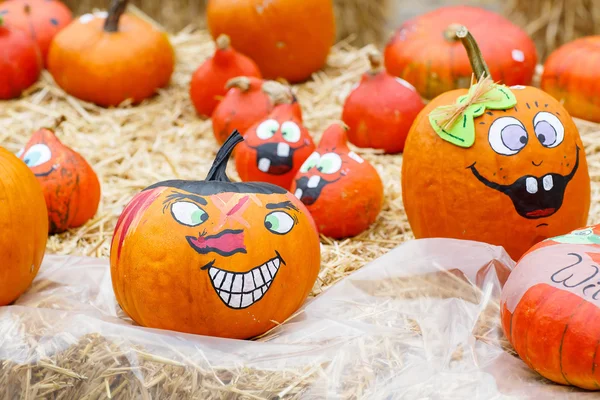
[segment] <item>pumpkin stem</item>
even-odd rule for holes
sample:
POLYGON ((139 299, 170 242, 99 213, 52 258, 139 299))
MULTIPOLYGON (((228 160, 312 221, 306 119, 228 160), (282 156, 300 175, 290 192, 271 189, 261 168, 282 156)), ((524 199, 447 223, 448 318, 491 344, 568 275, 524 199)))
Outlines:
POLYGON ((55 130, 64 122, 66 121, 66 117, 63 115, 62 115, 56 119, 54 123, 54 125, 52 129, 55 130))
POLYGON ((119 21, 126 9, 128 4, 128 0, 112 0, 108 15, 105 21, 104 28, 105 32, 117 32, 118 30, 119 21))
POLYGON ((235 146, 244 140, 244 139, 238 130, 234 130, 220 148, 210 169, 205 180, 208 181, 213 181, 230 182, 230 181, 226 173, 227 164, 235 146))
POLYGON ((347 140, 347 126, 342 123, 333 123, 323 132, 322 137, 319 143, 319 149, 327 149, 327 151, 333 151, 334 148, 337 153, 345 151, 348 149, 347 140))
POLYGON ((456 36, 460 39, 467 52, 471 66, 475 75, 477 80, 480 80, 486 77, 491 77, 491 74, 478 46, 477 42, 465 26, 461 26, 456 32, 456 36))
POLYGON ((370 65, 372 74, 376 74, 380 72, 382 68, 383 60, 382 56, 380 52, 376 50, 371 50, 367 55, 370 65))
POLYGON ((283 104, 291 104, 297 101, 290 88, 276 81, 265 81, 262 86, 262 91, 268 95, 275 106, 283 104))
POLYGON ((454 24, 451 24, 444 30, 443 34, 445 39, 450 42, 456 42, 460 40, 457 36, 458 31, 462 28, 462 25, 457 23, 452 23, 454 24))
POLYGON ((222 34, 217 37, 216 41, 216 45, 219 50, 225 50, 229 48, 231 43, 230 38, 227 34, 222 34))
POLYGON ((251 82, 249 78, 244 76, 238 76, 240 77, 231 78, 226 84, 226 89, 237 88, 244 92, 248 91, 250 88, 251 82))

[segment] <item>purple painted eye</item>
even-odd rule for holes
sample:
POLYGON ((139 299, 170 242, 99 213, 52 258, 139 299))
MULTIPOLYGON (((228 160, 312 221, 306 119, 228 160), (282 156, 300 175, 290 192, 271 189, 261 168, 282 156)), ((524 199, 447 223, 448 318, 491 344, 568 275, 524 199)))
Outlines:
POLYGON ((558 146, 564 140, 564 126, 557 116, 548 112, 539 112, 534 119, 534 128, 537 138, 544 147, 552 148, 558 146))
POLYGON ((528 135, 522 123, 517 119, 513 117, 502 117, 495 120, 490 127, 488 140, 493 150, 499 154, 504 155, 513 155, 518 153, 521 149, 525 147, 528 141, 528 135))

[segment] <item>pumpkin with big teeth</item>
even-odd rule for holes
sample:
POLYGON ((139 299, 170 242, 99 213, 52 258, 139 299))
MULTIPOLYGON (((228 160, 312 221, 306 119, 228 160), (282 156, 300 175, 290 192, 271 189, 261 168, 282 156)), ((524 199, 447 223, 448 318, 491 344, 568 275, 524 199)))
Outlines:
POLYGON ((123 310, 134 320, 143 326, 205 335, 244 339, 261 334, 285 320, 301 306, 315 283, 320 265, 320 245, 314 222, 303 204, 289 192, 275 185, 255 182, 238 183, 230 182, 225 172, 228 159, 235 146, 244 139, 236 130, 221 147, 205 181, 167 181, 154 184, 135 196, 125 209, 117 222, 111 246, 111 276, 116 297, 123 310))

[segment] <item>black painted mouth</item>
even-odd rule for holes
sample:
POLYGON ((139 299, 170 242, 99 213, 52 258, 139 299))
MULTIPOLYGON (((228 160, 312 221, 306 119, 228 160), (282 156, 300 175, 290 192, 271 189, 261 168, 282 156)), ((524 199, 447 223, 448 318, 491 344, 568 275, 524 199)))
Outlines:
POLYGON ((565 176, 554 173, 550 173, 540 177, 530 175, 522 176, 510 185, 503 185, 490 181, 481 175, 477 170, 474 163, 468 167, 479 181, 489 187, 505 194, 511 199, 518 214, 523 217, 529 219, 537 219, 551 216, 559 210, 562 205, 566 188, 568 184, 574 176, 579 166, 579 155, 580 149, 576 146, 576 160, 572 170, 569 174, 565 176))
POLYGON ((253 148, 257 151, 256 163, 259 170, 265 173, 276 175, 282 175, 289 172, 293 169, 293 157, 294 153, 297 149, 292 148, 287 143, 281 142, 276 143, 266 143, 253 148), (287 146, 287 154, 282 156, 278 155, 278 151, 280 145, 284 147, 287 146))
POLYGON ((48 171, 40 173, 35 173, 34 175, 37 177, 44 177, 49 175, 53 172, 55 171, 55 167, 53 165, 48 171))
POLYGON ((324 187, 332 183, 337 182, 340 178, 333 181, 328 181, 317 175, 314 175, 310 177, 303 176, 296 180, 296 190, 294 195, 302 201, 306 205, 311 205, 315 203, 319 197, 324 187), (309 182, 311 183, 311 187, 309 187, 309 182))

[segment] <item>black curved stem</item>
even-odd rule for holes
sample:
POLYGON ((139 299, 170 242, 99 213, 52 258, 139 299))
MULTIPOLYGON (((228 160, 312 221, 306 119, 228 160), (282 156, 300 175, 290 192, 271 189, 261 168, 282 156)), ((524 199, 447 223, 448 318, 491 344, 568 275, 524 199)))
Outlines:
POLYGON ((467 52, 470 63, 477 80, 480 80, 486 77, 491 77, 491 74, 478 46, 477 42, 465 26, 462 26, 457 30, 456 35, 461 41, 467 52))
POLYGON ((212 181, 231 182, 226 173, 226 167, 235 146, 244 140, 244 139, 238 130, 234 130, 219 150, 205 180, 208 181, 212 181))
POLYGON ((112 0, 108 15, 105 21, 104 28, 105 32, 118 32, 119 21, 126 9, 128 4, 128 0, 112 0))

